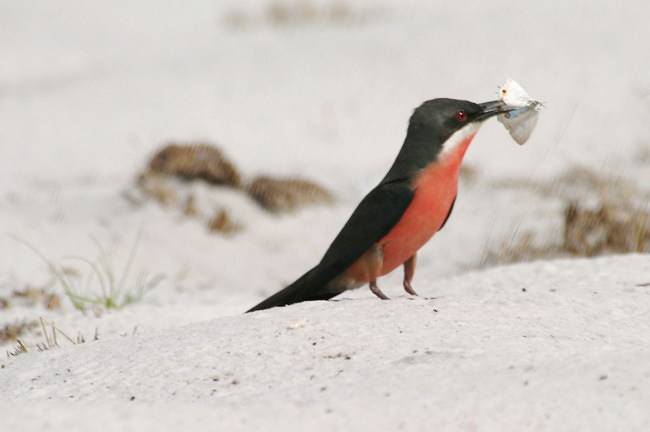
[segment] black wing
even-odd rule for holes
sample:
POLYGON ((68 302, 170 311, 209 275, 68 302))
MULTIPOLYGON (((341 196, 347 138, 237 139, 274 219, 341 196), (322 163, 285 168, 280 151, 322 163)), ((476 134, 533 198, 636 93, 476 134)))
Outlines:
POLYGON ((327 300, 341 293, 327 286, 329 282, 349 268, 358 258, 383 237, 397 224, 413 199, 414 192, 406 181, 397 181, 390 183, 383 183, 374 188, 360 203, 326 252, 319 264, 290 285, 252 308, 247 312, 312 300, 327 300))
POLYGON ((353 264, 357 259, 390 231, 399 221, 410 204, 414 196, 414 191, 406 181, 380 184, 364 197, 342 229, 330 246, 317 267, 321 269, 322 277, 331 279, 340 274, 353 264))

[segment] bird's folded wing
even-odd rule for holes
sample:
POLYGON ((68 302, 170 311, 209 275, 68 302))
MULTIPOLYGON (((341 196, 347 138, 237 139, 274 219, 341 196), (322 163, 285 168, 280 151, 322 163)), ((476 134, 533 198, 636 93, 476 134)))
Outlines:
POLYGON ((312 275, 319 280, 330 280, 342 273, 348 268, 362 255, 389 232, 400 220, 414 197, 414 192, 406 180, 388 183, 383 183, 374 188, 360 203, 330 246, 319 264, 314 270, 318 274, 312 275))
POLYGON ((248 311, 249 312, 311 300, 327 300, 339 294, 346 288, 342 285, 331 286, 330 282, 352 265, 358 258, 383 237, 396 225, 406 210, 413 198, 414 193, 405 180, 404 182, 382 183, 374 189, 363 199, 328 249, 320 263, 291 284, 263 301, 248 311))

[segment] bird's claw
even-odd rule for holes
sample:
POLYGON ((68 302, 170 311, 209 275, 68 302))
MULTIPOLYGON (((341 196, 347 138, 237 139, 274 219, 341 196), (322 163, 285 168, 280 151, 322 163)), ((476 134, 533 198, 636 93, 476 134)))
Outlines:
POLYGON ((379 288, 376 282, 376 280, 374 280, 369 283, 369 285, 371 292, 381 299, 384 300, 389 300, 389 296, 388 298, 379 288))
POLYGON ((405 290, 408 294, 419 297, 419 295, 413 288, 410 282, 411 281, 405 280, 403 284, 405 290))

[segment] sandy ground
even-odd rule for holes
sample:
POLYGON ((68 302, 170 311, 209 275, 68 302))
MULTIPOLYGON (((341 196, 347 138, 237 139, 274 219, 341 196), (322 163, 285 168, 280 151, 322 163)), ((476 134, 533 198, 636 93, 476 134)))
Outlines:
POLYGON ((4 424, 15 430, 63 429, 70 430, 177 430, 181 428, 244 430, 357 430, 586 430, 647 429, 650 425, 649 339, 650 289, 646 255, 526 264, 467 274, 440 282, 436 298, 318 302, 212 320, 152 333, 31 355, 12 362, 0 376, 4 396, 13 402, 0 410, 4 424), (21 406, 43 414, 27 416, 21 406))
MULTIPOLYGON (((525 190, 493 186, 503 180, 542 182, 575 165, 620 177, 642 189, 650 183, 650 81, 647 75, 648 3, 639 1, 618 5, 603 1, 537 4, 501 0, 487 3, 353 1, 333 19, 324 0, 308 14, 293 2, 139 2, 115 1, 102 5, 63 0, 54 9, 48 1, 0 4, 0 298, 31 285, 62 296, 62 306, 53 311, 12 298, 10 308, 0 309, 0 324, 44 317, 71 336, 82 334, 88 343, 38 353, 34 347, 45 338, 35 329, 21 337, 30 353, 0 360, 1 415, 15 430, 124 430, 198 428, 266 429, 273 425, 295 431, 306 425, 327 428, 490 430, 643 430, 648 428, 647 310, 648 255, 541 263, 474 272, 487 251, 519 231, 533 231, 542 239, 559 228, 564 201, 525 190), (523 148, 516 145, 497 121, 488 122, 475 138, 465 160, 476 176, 462 178, 453 218, 421 253, 414 287, 430 300, 404 300, 398 273, 381 280, 383 290, 397 301, 381 304, 365 289, 345 295, 340 302, 310 304, 245 316, 241 313, 315 264, 361 197, 383 176, 401 145, 410 111, 426 99, 446 96, 481 102, 495 98, 496 86, 511 76, 546 105, 532 139, 523 148), (205 139, 218 143, 248 179, 259 173, 306 176, 328 187, 337 196, 337 205, 312 207, 286 216, 272 216, 238 193, 223 192, 217 196, 245 229, 233 238, 209 234, 202 224, 152 202, 137 207, 123 197, 150 155, 163 141, 205 139), (92 239, 113 247, 112 258, 120 269, 140 229, 141 235, 133 273, 164 274, 165 280, 141 301, 118 310, 76 311, 36 254, 12 237, 24 239, 56 263, 71 255, 93 258, 98 254, 92 239)), ((62 261, 83 274, 82 263, 62 261)))

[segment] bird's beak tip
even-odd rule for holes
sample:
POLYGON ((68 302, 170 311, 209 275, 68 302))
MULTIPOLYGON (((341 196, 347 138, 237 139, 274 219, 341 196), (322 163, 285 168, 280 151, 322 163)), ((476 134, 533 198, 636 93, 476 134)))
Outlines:
POLYGON ((501 114, 507 113, 517 108, 510 106, 506 103, 500 100, 495 100, 493 101, 486 102, 478 104, 482 110, 480 114, 476 120, 483 121, 493 116, 501 114))

